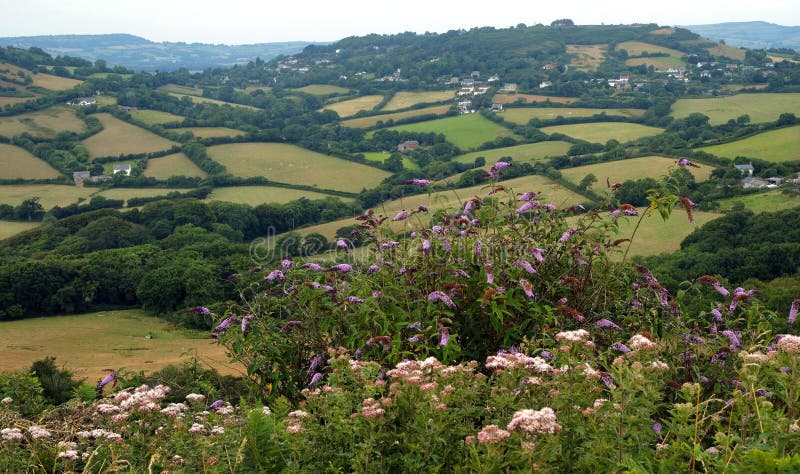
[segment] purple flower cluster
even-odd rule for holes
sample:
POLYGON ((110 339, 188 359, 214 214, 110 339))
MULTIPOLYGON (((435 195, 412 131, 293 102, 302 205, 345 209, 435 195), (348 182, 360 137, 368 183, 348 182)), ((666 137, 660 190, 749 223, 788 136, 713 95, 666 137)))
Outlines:
POLYGON ((456 305, 448 295, 441 291, 436 290, 430 293, 427 298, 429 302, 433 302, 440 301, 450 308, 455 309, 456 305))

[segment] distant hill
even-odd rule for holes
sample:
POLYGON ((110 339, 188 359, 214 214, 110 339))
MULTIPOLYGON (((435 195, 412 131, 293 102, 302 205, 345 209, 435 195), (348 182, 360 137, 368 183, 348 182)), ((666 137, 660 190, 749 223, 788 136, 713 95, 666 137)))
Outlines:
POLYGON ((131 34, 105 34, 103 35, 61 35, 18 37, 0 37, 0 46, 12 46, 24 48, 38 47, 53 55, 65 55, 84 58, 93 61, 100 59, 106 61, 109 66, 118 65, 137 71, 172 71, 181 68, 192 70, 201 70, 211 67, 230 67, 237 64, 244 64, 259 57, 265 61, 280 55, 290 55, 299 52, 308 44, 324 44, 300 41, 243 45, 233 45, 190 43, 154 42, 131 34))
POLYGON ((786 48, 800 50, 800 26, 786 26, 760 21, 752 22, 732 22, 715 24, 683 26, 687 29, 700 35, 717 41, 724 40, 728 45, 753 49, 786 48))

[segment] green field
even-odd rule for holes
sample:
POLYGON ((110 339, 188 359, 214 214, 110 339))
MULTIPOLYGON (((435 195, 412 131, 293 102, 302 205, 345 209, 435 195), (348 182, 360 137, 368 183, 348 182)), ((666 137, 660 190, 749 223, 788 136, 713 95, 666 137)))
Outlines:
POLYGON ((160 111, 144 109, 138 109, 130 113, 133 119, 144 123, 148 125, 158 125, 175 122, 183 122, 184 118, 183 116, 160 111))
POLYGON ((753 123, 759 123, 777 120, 781 113, 793 113, 800 117, 800 93, 758 93, 756 94, 739 94, 727 97, 717 98, 691 99, 680 99, 672 105, 671 116, 678 118, 686 117, 692 113, 702 113, 710 118, 709 124, 716 125, 725 123, 729 120, 747 114, 753 123))
POLYGON ((84 130, 85 126, 84 122, 77 117, 72 109, 62 106, 54 106, 44 110, 6 117, 0 117, 0 135, 11 137, 27 133, 33 136, 45 138, 53 138, 61 131, 80 132, 84 130))
POLYGON ((630 118, 643 116, 645 111, 641 109, 608 109, 586 108, 561 108, 539 107, 533 107, 529 108, 508 108, 497 115, 508 121, 522 125, 526 125, 531 119, 535 118, 543 120, 552 120, 558 117, 571 118, 585 118, 604 113, 609 116, 620 116, 630 118))
POLYGON ((274 181, 293 184, 298 184, 357 193, 364 188, 373 188, 391 174, 375 168, 307 150, 293 145, 273 143, 238 143, 209 147, 207 151, 209 156, 225 166, 231 174, 243 177, 262 176, 274 181))
POLYGON ((177 144, 152 133, 142 128, 129 124, 118 119, 109 114, 104 113, 95 115, 104 126, 104 130, 99 133, 88 138, 82 142, 87 149, 91 157, 117 156, 123 154, 147 153, 166 150, 177 144))
POLYGON ((607 58, 608 45, 604 44, 594 45, 588 45, 566 44, 566 52, 571 56, 570 67, 582 71, 596 71, 599 66, 607 58))
POLYGON ((341 117, 348 117, 354 115, 362 110, 368 112, 372 110, 383 101, 383 96, 379 95, 368 95, 353 99, 332 103, 323 107, 324 110, 331 110, 337 113, 341 117))
POLYGON ((492 122, 479 114, 464 115, 391 127, 390 130, 444 134, 449 141, 463 150, 468 150, 499 137, 517 137, 509 130, 492 122))
POLYGON ((185 97, 189 98, 192 102, 202 104, 212 104, 222 106, 228 106, 242 108, 254 111, 259 111, 263 110, 256 107, 234 103, 203 97, 185 94, 182 94, 170 92, 169 95, 181 99, 185 97))
POLYGON ((79 80, 52 75, 48 74, 39 73, 30 75, 33 81, 32 86, 41 87, 50 90, 59 91, 71 89, 74 87, 83 83, 83 81, 79 80))
POLYGON ((436 106, 389 114, 385 114, 358 118, 347 120, 342 122, 343 126, 354 128, 368 128, 376 125, 380 121, 385 122, 389 120, 395 121, 407 118, 432 114, 441 115, 447 112, 452 107, 449 105, 436 106))
POLYGON ((168 84, 163 86, 158 87, 158 90, 163 92, 179 94, 195 96, 203 96, 203 89, 195 87, 190 87, 174 84, 168 84))
POLYGON ((605 144, 608 140, 615 139, 622 143, 624 143, 644 137, 660 134, 663 130, 659 128, 646 126, 638 124, 621 122, 617 123, 611 122, 603 122, 599 123, 594 123, 563 125, 547 127, 542 128, 541 131, 548 134, 559 133, 578 139, 594 143, 605 144))
POLYGON ((400 91, 395 94, 382 110, 388 111, 404 109, 418 104, 427 103, 435 103, 450 100, 455 97, 455 91, 432 91, 418 92, 400 91))
POLYGON ((33 179, 57 178, 61 174, 44 161, 38 158, 22 148, 8 144, 0 143, 0 179, 12 179, 16 178, 33 179))
POLYGON ((41 224, 38 222, 28 222, 8 221, 0 221, 0 241, 8 238, 19 233, 32 229, 36 227, 41 224))
POLYGON ((178 153, 162 157, 147 160, 147 167, 144 172, 144 176, 153 177, 159 179, 166 179, 172 176, 183 176, 207 178, 207 173, 194 164, 184 153, 178 153))
POLYGON ((19 204, 26 199, 34 197, 39 197, 40 204, 47 210, 57 205, 62 207, 77 202, 81 198, 86 198, 97 190, 96 188, 87 188, 70 185, 50 185, 26 184, 24 185, 0 185, 0 204, 8 204, 15 206, 19 204))
POLYGON ((247 134, 243 131, 224 127, 184 127, 182 128, 172 129, 173 132, 178 133, 191 132, 196 138, 234 137, 247 134))
MULTIPOLYGON (((255 206, 266 203, 276 203, 281 204, 303 198, 314 200, 321 199, 332 199, 332 195, 308 191, 269 186, 235 186, 231 187, 216 187, 208 199, 210 200, 232 202, 255 206)), ((352 199, 336 197, 336 198, 346 202, 351 202, 352 199)))
POLYGON ((627 42, 618 43, 615 49, 618 51, 624 49, 628 52, 629 57, 635 57, 647 53, 653 54, 654 53, 660 53, 670 55, 668 56, 679 58, 686 54, 680 51, 648 43, 636 41, 625 41, 627 42))
POLYGON ((634 67, 642 65, 647 66, 653 66, 658 71, 663 71, 672 68, 686 67, 686 62, 681 59, 673 57, 643 57, 641 58, 633 58, 626 60, 626 66, 634 67))
POLYGON ((795 161, 800 160, 800 126, 794 126, 765 132, 740 140, 724 144, 701 148, 699 150, 722 157, 733 158, 740 156, 756 158, 774 162, 795 161))
POLYGON ((186 189, 153 188, 112 188, 98 193, 95 195, 100 195, 108 199, 121 199, 126 201, 131 198, 138 197, 147 197, 164 196, 174 191, 181 192, 186 192, 186 189))
MULTIPOLYGON (((600 191, 606 188, 607 179, 611 184, 624 182, 628 180, 636 180, 646 177, 650 177, 657 180, 673 169, 677 168, 676 159, 667 157, 651 156, 594 164, 560 170, 565 179, 577 184, 589 173, 594 174, 598 180, 593 186, 594 191, 600 191)), ((687 168, 694 176, 697 182, 707 181, 714 168, 702 164, 700 168, 687 168)))
POLYGON ((346 94, 350 92, 349 89, 333 85, 317 84, 310 85, 295 89, 291 89, 293 90, 305 93, 312 95, 321 96, 333 95, 338 94, 346 94))
POLYGON ((740 61, 744 61, 745 57, 745 50, 731 46, 721 44, 717 44, 717 45, 708 49, 709 53, 715 56, 721 56, 740 61))
POLYGON ((578 100, 578 98, 562 97, 516 93, 514 94, 496 94, 492 100, 494 103, 507 104, 517 103, 518 102, 523 104, 548 102, 555 103, 569 104, 578 100))
MULTIPOLYGON (((693 216, 697 225, 692 226, 683 208, 679 205, 674 210, 671 216, 667 221, 663 221, 658 213, 645 217, 634 238, 629 255, 655 255, 667 252, 673 252, 679 250, 681 242, 698 227, 720 216, 719 214, 699 211, 693 211, 693 216)), ((630 238, 630 237, 640 216, 634 217, 620 217, 617 238, 630 238)), ((620 259, 627 243, 620 245, 620 259)), ((640 208, 639 213, 643 212, 644 208, 640 208)))
POLYGON ((771 190, 771 191, 745 195, 724 199, 719 201, 721 210, 728 210, 732 209, 734 204, 739 202, 743 204, 747 210, 751 210, 756 213, 765 212, 774 212, 800 206, 800 195, 794 194, 785 194, 778 190, 771 190))
POLYGON ((469 164, 474 163, 475 159, 482 156, 486 159, 487 166, 491 165, 503 157, 509 156, 513 158, 514 163, 532 162, 550 157, 565 155, 572 145, 571 143, 560 141, 546 141, 531 144, 527 144, 479 151, 458 156, 452 160, 456 162, 469 164))
POLYGON ((224 347, 210 340, 207 332, 183 329, 138 310, 108 311, 78 315, 56 316, 0 322, 0 345, 3 349, 3 356, 0 362, 0 372, 27 370, 34 361, 49 356, 55 357, 57 364, 75 372, 76 378, 86 378, 88 383, 93 384, 107 374, 105 368, 152 372, 170 364, 180 364, 190 356, 196 355, 198 360, 204 365, 215 368, 224 373, 235 373, 236 369, 229 364, 224 347))
MULTIPOLYGON (((391 153, 377 152, 365 152, 364 155, 367 160, 373 162, 383 163, 386 159, 390 157, 391 153)), ((408 170, 418 170, 419 166, 407 156, 403 156, 402 160, 404 168, 408 170)))

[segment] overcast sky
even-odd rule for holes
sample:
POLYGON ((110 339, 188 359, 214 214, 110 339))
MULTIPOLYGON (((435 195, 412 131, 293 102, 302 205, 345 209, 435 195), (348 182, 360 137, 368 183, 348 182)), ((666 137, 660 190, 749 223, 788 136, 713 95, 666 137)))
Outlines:
POLYGON ((800 25, 800 8, 795 0, 671 0, 667 1, 627 0, 515 0, 493 1, 463 0, 457 1, 421 0, 386 1, 379 0, 299 0, 295 1, 255 0, 0 0, 0 36, 26 36, 56 34, 84 34, 129 33, 155 41, 243 44, 297 40, 312 41, 333 41, 344 37, 371 33, 438 32, 480 26, 506 27, 518 24, 548 24, 556 18, 569 18, 578 24, 657 23, 663 25, 679 25, 761 20, 786 25, 800 25))

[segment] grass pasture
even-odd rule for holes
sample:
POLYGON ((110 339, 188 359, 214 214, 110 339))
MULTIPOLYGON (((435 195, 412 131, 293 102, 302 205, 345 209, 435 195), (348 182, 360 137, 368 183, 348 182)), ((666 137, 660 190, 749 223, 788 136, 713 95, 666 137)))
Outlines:
POLYGON ((10 97, 0 96, 0 109, 1 109, 7 106, 12 106, 17 104, 22 103, 35 99, 39 95, 35 95, 31 97, 10 97))
POLYGON ((136 197, 147 197, 164 196, 174 191, 181 192, 188 191, 185 189, 153 188, 111 188, 95 194, 104 197, 108 199, 125 200, 136 197))
POLYGON ((367 128, 375 126, 380 121, 385 122, 389 120, 395 121, 407 118, 432 114, 441 115, 446 113, 451 108, 450 104, 431 107, 387 114, 356 118, 341 122, 342 126, 353 128, 367 128))
POLYGON ((22 148, 8 144, 0 143, 0 179, 13 179, 17 178, 32 179, 37 179, 56 178, 61 174, 44 161, 38 158, 22 148))
POLYGON ((666 54, 672 57, 678 58, 682 57, 685 53, 674 49, 638 41, 625 41, 627 42, 618 43, 615 49, 618 51, 624 49, 628 52, 629 57, 633 57, 640 56, 646 53, 652 54, 657 53, 666 54))
POLYGON ((331 110, 335 112, 341 117, 348 117, 354 115, 362 110, 368 112, 372 110, 383 101, 383 96, 379 95, 369 95, 333 103, 324 106, 323 109, 327 110, 331 110))
MULTIPOLYGON (((391 153, 377 152, 365 152, 364 155, 366 160, 373 162, 382 163, 391 156, 391 153)), ((403 165, 406 170, 419 170, 419 166, 407 156, 403 156, 402 159, 403 165)))
POLYGON ((543 120, 553 120, 560 116, 566 118, 585 118, 604 113, 609 116, 620 116, 630 118, 643 116, 645 111, 641 109, 610 109, 588 108, 570 108, 562 107, 558 108, 548 107, 535 107, 525 108, 515 107, 506 109, 498 115, 508 121, 522 125, 526 125, 531 119, 535 118, 543 120))
POLYGON ((768 212, 775 212, 800 206, 800 196, 793 194, 785 194, 778 190, 772 190, 770 191, 743 195, 725 199, 719 201, 721 210, 727 211, 732 209, 735 203, 742 203, 746 209, 751 210, 755 213, 768 212))
POLYGON ((720 56, 725 57, 739 61, 744 61, 745 57, 745 50, 728 45, 724 45, 719 43, 712 47, 707 50, 714 56, 720 56))
POLYGON ((72 109, 62 106, 54 106, 43 110, 5 117, 0 117, 0 135, 11 137, 27 133, 33 136, 44 138, 54 138, 58 133, 63 131, 80 132, 84 130, 85 126, 84 122, 77 117, 72 109))
MULTIPOLYGON (((649 157, 634 158, 625 160, 593 164, 560 170, 564 178, 576 184, 580 182, 587 174, 592 173, 597 177, 597 182, 592 186, 597 192, 605 189, 607 180, 612 184, 649 177, 657 180, 671 170, 677 168, 676 160, 673 158, 657 156, 647 156, 649 157)), ((702 182, 709 178, 713 168, 702 164, 700 168, 687 168, 694 176, 697 182, 702 182)))
POLYGON ((174 84, 166 84, 168 85, 161 86, 157 89, 163 92, 195 96, 203 96, 203 89, 196 87, 191 87, 174 84))
POLYGON ((292 90, 312 95, 319 96, 338 95, 350 93, 349 89, 342 87, 333 85, 317 84, 310 85, 295 89, 292 90))
POLYGON ((15 235, 34 228, 41 224, 38 222, 30 222, 8 221, 0 221, 0 240, 3 240, 15 235))
POLYGON ((740 116, 747 114, 753 123, 759 123, 777 120, 781 113, 793 113, 800 116, 800 93, 759 93, 755 94, 739 94, 731 96, 718 98, 680 99, 673 104, 670 115, 676 118, 686 117, 693 113, 702 113, 710 118, 709 124, 716 125, 725 123, 730 119, 735 119, 740 116))
POLYGON ((55 91, 61 91, 71 89, 74 87, 83 83, 83 81, 79 80, 41 73, 40 73, 30 75, 33 81, 32 85, 55 91))
POLYGON ((515 137, 511 131, 492 122, 479 114, 469 114, 410 124, 401 125, 389 128, 393 130, 416 132, 430 132, 444 134, 449 141, 463 150, 468 150, 499 137, 515 137))
POLYGON ((130 113, 133 119, 144 123, 147 125, 159 125, 167 123, 179 122, 183 122, 184 118, 183 116, 160 111, 144 109, 138 109, 130 113))
POLYGON ((104 126, 104 130, 82 141, 92 158, 126 154, 147 153, 160 151, 168 149, 178 144, 154 134, 144 129, 127 123, 116 118, 109 114, 103 113, 95 115, 104 126))
POLYGON ((234 107, 243 108, 254 111, 259 111, 263 110, 256 107, 229 102, 208 98, 184 94, 173 93, 171 92, 168 94, 175 97, 181 99, 185 97, 189 98, 192 102, 200 104, 211 104, 221 106, 229 106, 234 107))
POLYGON ((244 135, 247 133, 243 131, 225 127, 184 127, 171 130, 177 133, 191 132, 196 138, 206 138, 229 137, 235 137, 244 135))
MULTIPOLYGON (((312 200, 332 198, 329 194, 270 186, 234 186, 230 187, 216 187, 209 197, 208 200, 232 202, 255 206, 266 203, 273 203, 282 204, 303 198, 312 200)), ((347 202, 353 201, 351 199, 335 197, 347 202)))
POLYGON ((400 91, 395 94, 382 110, 388 111, 404 109, 418 104, 427 103, 435 103, 450 100, 455 97, 455 91, 430 91, 420 92, 400 91))
POLYGON ((3 330, 0 339, 4 356, 0 364, 0 371, 16 371, 28 369, 33 361, 49 356, 56 357, 56 363, 74 371, 77 378, 86 378, 88 383, 94 384, 107 373, 107 368, 152 372, 170 364, 180 365, 183 360, 195 355, 202 364, 229 374, 237 371, 229 363, 224 348, 209 338, 208 333, 178 328, 163 320, 148 315, 140 310, 123 310, 19 320, 1 322, 3 330))
POLYGON ((800 125, 760 133, 750 137, 724 144, 701 148, 699 150, 722 157, 733 158, 740 156, 756 158, 774 162, 796 161, 800 159, 800 125))
POLYGON ((199 177, 203 178, 207 177, 207 173, 201 169, 183 153, 177 153, 158 158, 149 159, 147 162, 147 167, 144 172, 144 176, 160 179, 166 179, 172 176, 178 176, 199 177))
POLYGON ((369 166, 314 152, 293 145, 274 143, 237 143, 208 147, 208 156, 224 165, 231 174, 243 177, 263 176, 271 180, 279 182, 305 185, 350 192, 358 192, 365 188, 372 188, 391 174, 369 166))
POLYGON ((663 28, 657 29, 650 32, 651 35, 655 35, 666 36, 674 34, 676 30, 673 28, 665 27, 663 28))
POLYGON ((547 134, 560 133, 578 139, 594 143, 598 143, 605 144, 608 140, 615 139, 622 143, 648 136, 656 135, 662 132, 662 129, 633 123, 619 122, 601 122, 597 123, 562 125, 541 128, 542 132, 547 134))
MULTIPOLYGON (((697 228, 714 219, 720 217, 719 214, 694 210, 693 215, 696 224, 692 226, 682 206, 676 206, 668 221, 663 221, 658 213, 650 216, 645 216, 635 236, 628 256, 640 255, 644 256, 655 255, 667 252, 674 252, 679 250, 681 242, 697 228)), ((630 238, 630 237, 640 216, 633 217, 620 217, 617 238, 630 238)), ((620 246, 619 258, 621 258, 627 244, 626 242, 620 246)), ((645 209, 639 208, 640 215, 645 209)))
POLYGON ((596 71, 599 66, 606 58, 608 49, 608 45, 604 44, 592 45, 588 45, 566 44, 566 52, 571 56, 570 67, 580 71, 584 71, 591 72, 596 71))
POLYGON ((70 185, 55 185, 23 184, 21 185, 0 185, 0 203, 15 206, 19 204, 26 199, 34 197, 38 197, 41 205, 47 210, 57 205, 62 207, 79 201, 80 198, 88 198, 92 193, 96 191, 96 188, 87 188, 70 185))
POLYGON ((633 58, 626 60, 626 66, 633 67, 642 65, 649 66, 653 66, 655 70, 667 70, 671 68, 687 66, 686 65, 685 61, 674 57, 642 57, 638 58, 633 58))
POLYGON ((487 166, 490 166, 501 158, 508 156, 513 157, 513 163, 521 163, 538 161, 550 157, 565 155, 571 146, 571 143, 560 141, 546 141, 530 144, 526 144, 508 147, 477 151, 458 156, 452 160, 456 162, 469 164, 474 162, 476 158, 481 156, 485 158, 487 166))
POLYGON ((524 104, 550 102, 554 103, 569 104, 578 100, 578 98, 566 97, 548 96, 544 95, 524 94, 514 93, 516 94, 496 94, 492 100, 494 103, 507 104, 519 103, 524 104))

